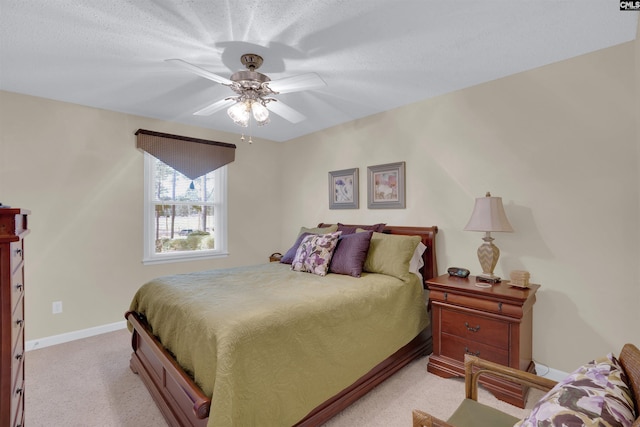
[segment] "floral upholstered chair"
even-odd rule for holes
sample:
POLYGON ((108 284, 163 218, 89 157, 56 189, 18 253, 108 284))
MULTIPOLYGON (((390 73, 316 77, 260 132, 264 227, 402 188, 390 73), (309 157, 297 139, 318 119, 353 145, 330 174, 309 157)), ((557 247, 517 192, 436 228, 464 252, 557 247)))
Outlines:
POLYGON ((413 427, 546 427, 565 426, 640 427, 639 401, 640 395, 640 351, 634 344, 625 344, 618 358, 611 354, 592 361, 580 367, 560 382, 554 381, 528 373, 483 360, 474 356, 465 355, 465 383, 466 397, 458 408, 448 420, 444 421, 418 410, 413 410, 413 427), (548 391, 535 405, 528 416, 522 420, 477 402, 478 379, 481 375, 491 375, 524 385, 548 391))

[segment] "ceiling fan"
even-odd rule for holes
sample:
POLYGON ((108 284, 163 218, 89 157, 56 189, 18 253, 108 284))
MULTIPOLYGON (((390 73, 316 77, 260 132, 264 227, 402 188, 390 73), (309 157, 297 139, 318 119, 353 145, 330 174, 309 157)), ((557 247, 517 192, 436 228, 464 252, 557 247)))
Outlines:
POLYGON ((179 59, 169 59, 165 61, 181 67, 197 75, 229 87, 236 95, 219 100, 195 112, 194 115, 210 115, 228 107, 227 114, 238 126, 247 127, 252 116, 259 125, 269 124, 269 110, 290 122, 297 123, 307 119, 304 115, 273 97, 275 95, 311 89, 327 85, 320 76, 312 72, 285 78, 273 81, 266 75, 256 71, 263 64, 263 58, 256 54, 243 54, 240 59, 242 64, 248 69, 236 72, 228 78, 220 76, 200 67, 179 59))

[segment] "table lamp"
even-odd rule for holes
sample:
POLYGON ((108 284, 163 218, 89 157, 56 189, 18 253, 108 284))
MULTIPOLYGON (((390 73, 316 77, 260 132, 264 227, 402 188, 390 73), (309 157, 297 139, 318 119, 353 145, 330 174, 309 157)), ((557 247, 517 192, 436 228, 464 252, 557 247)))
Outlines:
POLYGON ((491 232, 513 232, 513 229, 506 216, 503 206, 501 197, 492 197, 488 191, 485 197, 476 198, 473 213, 468 223, 463 230, 468 231, 478 231, 485 232, 484 242, 478 249, 477 254, 483 273, 476 276, 478 280, 491 283, 496 283, 501 281, 500 277, 496 276, 493 272, 499 258, 500 252, 497 246, 492 243, 494 239, 491 236, 491 232))

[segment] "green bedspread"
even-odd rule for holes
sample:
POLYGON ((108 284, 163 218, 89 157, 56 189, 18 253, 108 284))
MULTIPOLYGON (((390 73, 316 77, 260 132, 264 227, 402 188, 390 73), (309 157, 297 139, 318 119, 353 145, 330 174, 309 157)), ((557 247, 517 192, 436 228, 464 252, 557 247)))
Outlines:
POLYGON ((422 287, 417 278, 410 283, 382 274, 363 273, 362 278, 333 274, 322 277, 313 274, 290 271, 288 264, 270 263, 261 265, 161 277, 142 286, 133 299, 130 309, 145 315, 154 333, 208 396, 212 397, 208 426, 291 426, 308 414, 314 408, 352 383, 413 338, 428 325, 422 287))

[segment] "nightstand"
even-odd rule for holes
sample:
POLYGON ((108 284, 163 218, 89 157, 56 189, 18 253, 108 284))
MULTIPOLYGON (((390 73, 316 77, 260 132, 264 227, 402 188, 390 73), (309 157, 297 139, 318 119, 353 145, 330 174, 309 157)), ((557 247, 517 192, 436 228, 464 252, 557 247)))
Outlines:
MULTIPOLYGON (((506 282, 497 283, 486 288, 476 286, 476 280, 474 276, 463 278, 454 277, 447 274, 428 280, 429 298, 432 310, 433 352, 429 359, 427 368, 429 372, 444 377, 464 376, 464 354, 468 353, 513 368, 535 373, 535 365, 532 359, 532 308, 535 302, 535 294, 539 286, 534 284, 527 288, 512 287, 506 282)), ((521 408, 525 406, 528 388, 504 380, 486 377, 479 381, 498 398, 521 408)))
POLYGON ((271 262, 280 262, 281 258, 282 258, 282 254, 278 253, 274 253, 270 255, 269 260, 271 262))

